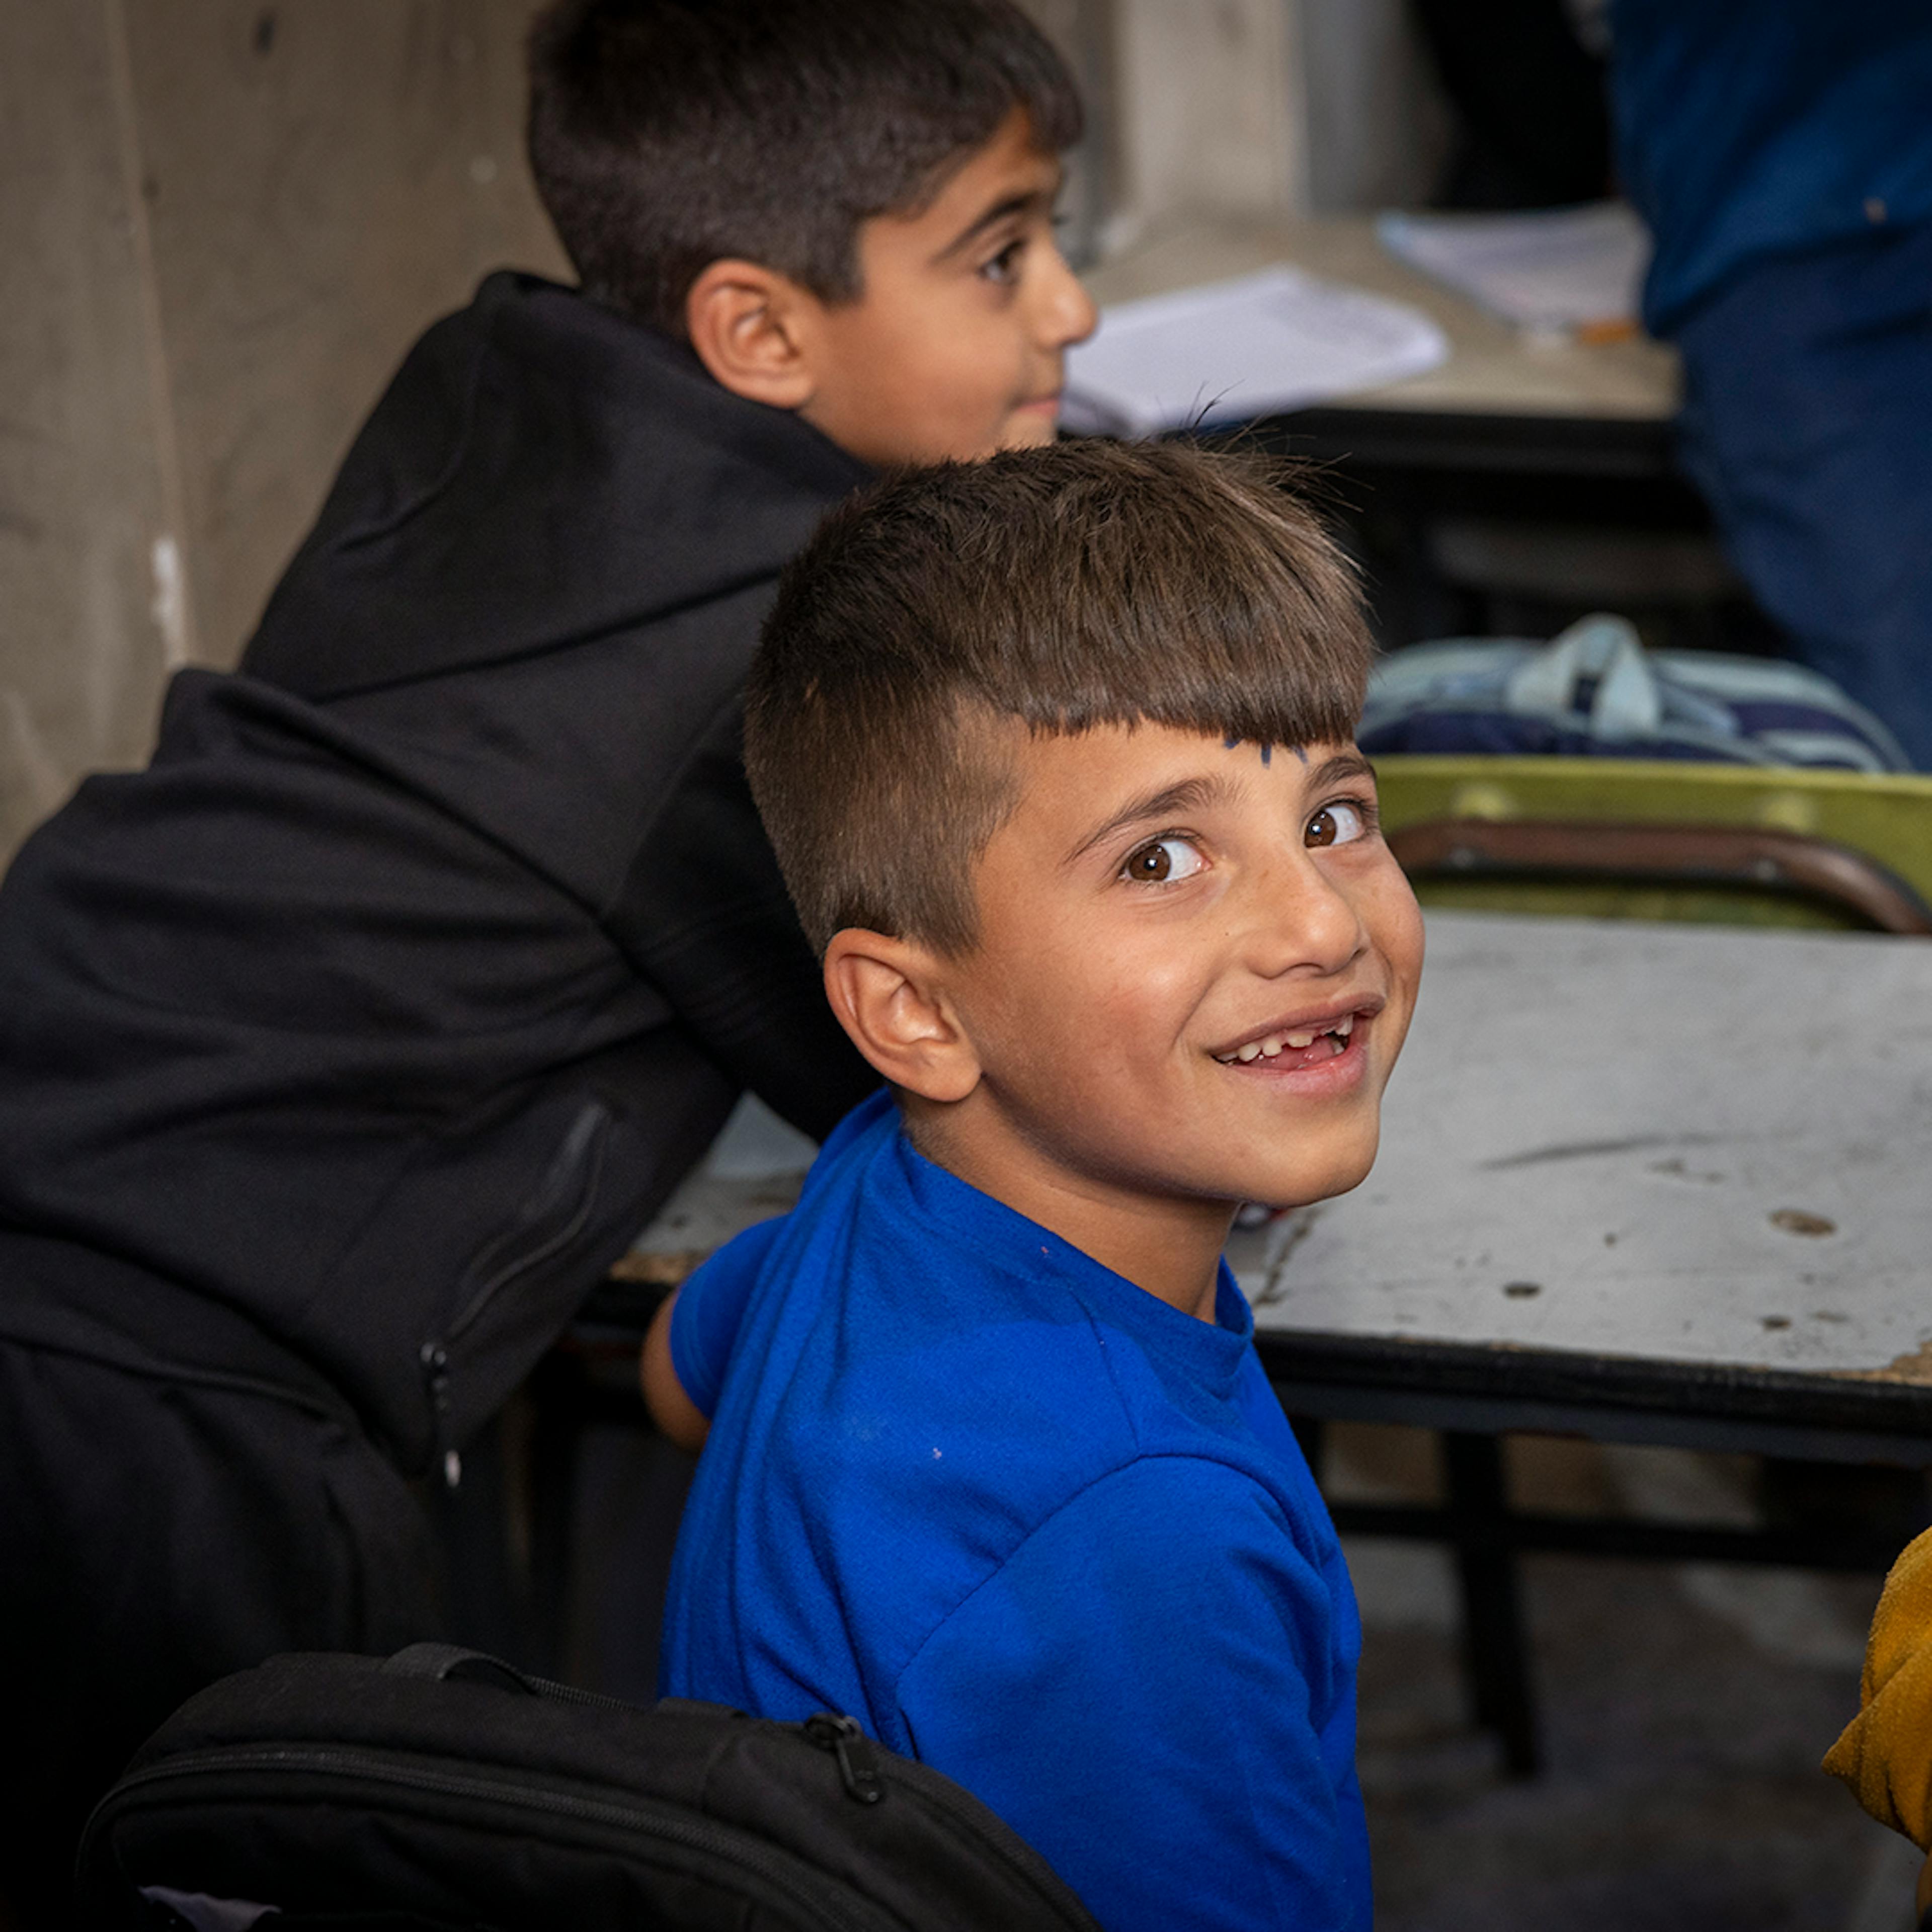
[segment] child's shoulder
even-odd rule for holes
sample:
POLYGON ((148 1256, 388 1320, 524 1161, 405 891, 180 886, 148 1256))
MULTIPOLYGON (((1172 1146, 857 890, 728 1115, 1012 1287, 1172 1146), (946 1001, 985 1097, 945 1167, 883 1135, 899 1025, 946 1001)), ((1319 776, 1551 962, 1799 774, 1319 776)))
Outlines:
POLYGON ((878 1477, 877 1444, 905 1437, 931 1462, 962 1455, 998 1476, 1019 1514, 1048 1512, 1078 1488, 1150 1456, 1220 1462, 1276 1489, 1287 1443, 1258 1440, 1247 1382, 1255 1376, 1246 1323, 1204 1323, 1172 1309, 1046 1230, 922 1157, 906 1138, 884 1094, 857 1108, 826 1142, 792 1215, 752 1232, 693 1278, 689 1289, 711 1304, 685 1317, 694 1334, 708 1322, 730 1365, 716 1378, 734 1426, 770 1438, 761 1453, 836 1463, 854 1454, 854 1481, 878 1477))

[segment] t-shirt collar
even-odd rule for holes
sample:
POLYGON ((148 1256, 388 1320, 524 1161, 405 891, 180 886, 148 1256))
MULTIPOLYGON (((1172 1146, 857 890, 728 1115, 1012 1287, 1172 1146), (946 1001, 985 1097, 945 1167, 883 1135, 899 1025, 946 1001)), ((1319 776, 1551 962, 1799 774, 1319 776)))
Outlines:
POLYGON ((1210 1323, 1184 1312, 1095 1259, 1060 1236, 934 1163, 914 1148, 901 1127, 896 1138, 892 1162, 919 1214, 943 1228, 982 1264, 1037 1288, 1063 1287, 1104 1324, 1130 1336, 1208 1394, 1231 1394, 1253 1334, 1252 1311, 1223 1260, 1219 1265, 1215 1320, 1210 1323))

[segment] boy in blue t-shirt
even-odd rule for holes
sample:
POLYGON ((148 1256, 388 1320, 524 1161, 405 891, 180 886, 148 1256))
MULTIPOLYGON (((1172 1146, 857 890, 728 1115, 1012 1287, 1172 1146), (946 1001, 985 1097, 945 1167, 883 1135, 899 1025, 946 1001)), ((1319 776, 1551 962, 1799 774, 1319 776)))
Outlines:
POLYGON ((1108 1928, 1368 1927, 1366 1836, 1352 1761, 1358 1621, 1333 1528, 1252 1349, 1251 1312, 1219 1256, 1239 1203, 1305 1204, 1358 1185, 1376 1152, 1381 1093, 1407 1028, 1421 960, 1420 917, 1376 825, 1373 774, 1351 742, 1370 651, 1351 575, 1307 512, 1251 464, 1175 447, 1075 443, 890 478, 836 512, 784 578, 748 692, 747 761, 757 799, 842 1025, 889 1085, 827 1140, 794 1213, 743 1234, 691 1279, 652 1331, 644 1375, 659 1420, 704 1450, 680 1538, 666 1617, 662 1688, 793 1720, 830 1707, 968 1786, 1044 1853, 1108 1928))

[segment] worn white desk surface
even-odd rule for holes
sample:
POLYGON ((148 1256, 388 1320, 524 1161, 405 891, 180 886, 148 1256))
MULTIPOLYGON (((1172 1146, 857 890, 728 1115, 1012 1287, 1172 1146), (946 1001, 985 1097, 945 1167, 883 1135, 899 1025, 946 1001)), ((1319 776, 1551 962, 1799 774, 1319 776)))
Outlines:
POLYGON ((1382 1153, 1369 1181, 1351 1196, 1294 1214, 1230 1251, 1264 1328, 1932 1384, 1932 944, 1891 938, 1443 913, 1428 918, 1429 955, 1412 1036, 1388 1090, 1382 1153))
POLYGON ((1102 305, 1244 274, 1286 260, 1314 273, 1408 302, 1431 315, 1446 332, 1452 352, 1445 364, 1406 381, 1336 399, 1346 406, 1451 412, 1660 420, 1675 414, 1679 390, 1678 361, 1669 347, 1642 338, 1599 344, 1531 339, 1394 258, 1377 241, 1370 217, 1348 217, 1246 226, 1199 224, 1175 227, 1154 236, 1085 274, 1086 286, 1102 305))

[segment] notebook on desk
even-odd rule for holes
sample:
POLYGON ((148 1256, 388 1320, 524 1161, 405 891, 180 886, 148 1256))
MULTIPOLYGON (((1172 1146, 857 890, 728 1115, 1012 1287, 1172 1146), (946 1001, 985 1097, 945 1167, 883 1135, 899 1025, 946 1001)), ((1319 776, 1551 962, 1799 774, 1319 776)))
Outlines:
POLYGON ((1566 208, 1499 214, 1388 212, 1377 223, 1377 235, 1391 254, 1472 299, 1498 318, 1531 333, 1567 333, 1585 340, 1610 340, 1636 332, 1642 284, 1651 252, 1648 233, 1628 204, 1611 201, 1566 208))
POLYGON ((1436 366, 1448 356, 1448 341, 1437 324, 1418 309, 1280 264, 1244 277, 1108 307, 1094 339, 1070 352, 1062 420, 1075 431, 1138 435, 1253 420, 1404 379, 1436 366))

